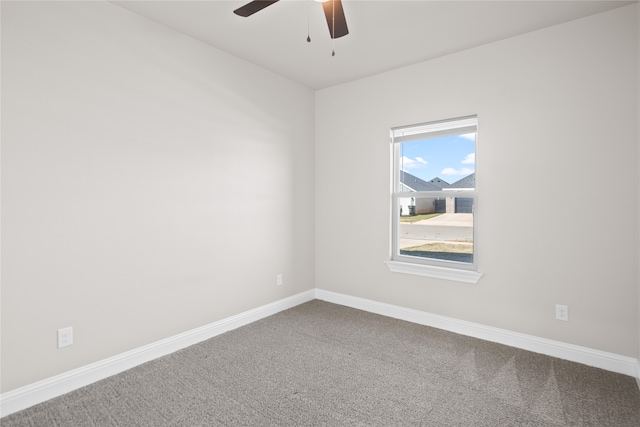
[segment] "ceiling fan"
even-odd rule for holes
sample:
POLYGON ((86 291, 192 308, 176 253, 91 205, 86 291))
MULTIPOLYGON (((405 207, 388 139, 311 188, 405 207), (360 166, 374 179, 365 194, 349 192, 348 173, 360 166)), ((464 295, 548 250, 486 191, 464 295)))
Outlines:
MULTIPOLYGON (((322 3, 323 8, 329 29, 330 34, 332 39, 343 37, 349 33, 342 5, 341 0, 314 0, 322 3)), ((235 14, 243 17, 247 17, 275 3, 280 0, 254 0, 235 10, 234 11, 235 14)))

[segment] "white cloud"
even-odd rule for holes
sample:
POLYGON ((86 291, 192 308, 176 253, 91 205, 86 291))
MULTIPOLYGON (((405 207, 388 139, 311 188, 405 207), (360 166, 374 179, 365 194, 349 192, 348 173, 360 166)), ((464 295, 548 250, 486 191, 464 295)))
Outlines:
POLYGON ((424 158, 418 157, 414 159, 409 158, 405 156, 403 156, 401 160, 401 165, 403 170, 414 169, 415 169, 427 166, 428 162, 423 159, 424 158))
POLYGON ((467 168, 453 169, 455 168, 446 168, 441 171, 442 176, 443 175, 454 176, 466 176, 471 174, 475 171, 473 169, 467 168))
POLYGON ((470 133, 468 134, 461 134, 460 137, 470 140, 475 141, 476 135, 476 133, 470 133))
POLYGON ((460 162, 463 164, 475 164, 475 153, 470 153, 460 162))

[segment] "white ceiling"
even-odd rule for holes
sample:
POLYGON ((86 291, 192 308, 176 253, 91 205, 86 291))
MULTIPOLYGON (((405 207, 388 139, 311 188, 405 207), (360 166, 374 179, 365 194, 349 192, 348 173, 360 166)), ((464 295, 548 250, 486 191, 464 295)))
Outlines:
POLYGON ((236 16, 233 11, 250 0, 223 1, 219 0, 159 0, 127 1, 113 1, 122 7, 201 41, 314 89, 323 88, 412 64, 630 4, 638 1, 520 0, 499 1, 361 0, 342 0, 350 34, 332 43, 321 5, 313 1, 303 0, 282 0, 247 18, 236 16), (311 44, 306 41, 308 28, 312 39, 311 44), (336 56, 330 55, 334 47, 336 56))

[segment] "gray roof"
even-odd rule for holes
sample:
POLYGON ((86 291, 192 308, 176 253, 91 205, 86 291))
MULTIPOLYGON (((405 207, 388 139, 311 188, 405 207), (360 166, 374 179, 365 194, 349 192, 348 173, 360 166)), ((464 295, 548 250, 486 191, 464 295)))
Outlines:
POLYGON ((445 188, 475 188, 475 173, 473 173, 451 184, 450 184, 438 177, 434 178, 429 181, 425 181, 405 171, 400 171, 400 182, 415 191, 439 191, 445 188))
POLYGON ((449 188, 475 188, 475 173, 473 173, 451 184, 449 188))
POLYGON ((408 173, 404 171, 400 171, 400 181, 405 185, 415 191, 438 191, 442 189, 442 187, 435 183, 425 181, 408 173))
POLYGON ((440 187, 441 188, 446 188, 450 186, 451 185, 447 182, 438 177, 436 177, 429 181, 429 182, 434 184, 440 187))

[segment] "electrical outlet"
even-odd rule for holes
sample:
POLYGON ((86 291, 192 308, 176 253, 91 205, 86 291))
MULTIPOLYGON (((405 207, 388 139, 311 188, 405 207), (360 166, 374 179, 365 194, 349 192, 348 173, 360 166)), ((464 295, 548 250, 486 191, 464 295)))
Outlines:
POLYGON ((277 277, 277 286, 279 286, 283 285, 283 276, 282 274, 278 274, 277 277))
POLYGON ((58 330, 58 348, 62 348, 73 344, 73 328, 71 327, 66 327, 68 328, 63 328, 58 330))
POLYGON ((568 321, 568 306, 564 305, 561 305, 557 304, 556 307, 556 319, 559 320, 568 321))

